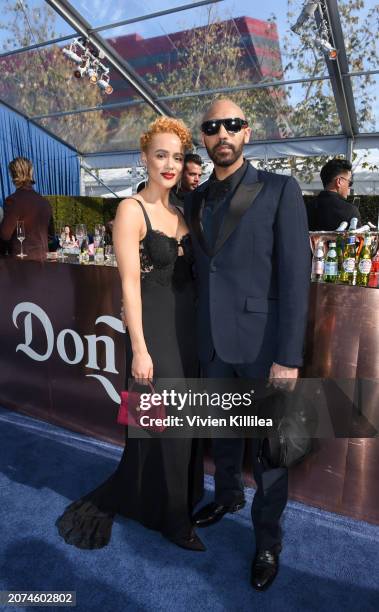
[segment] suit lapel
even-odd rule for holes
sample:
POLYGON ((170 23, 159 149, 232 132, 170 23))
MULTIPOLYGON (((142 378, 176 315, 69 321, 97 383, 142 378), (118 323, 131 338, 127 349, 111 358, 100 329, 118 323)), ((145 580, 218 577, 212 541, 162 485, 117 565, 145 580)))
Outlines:
POLYGON ((250 164, 241 182, 234 193, 219 232, 214 249, 214 253, 220 250, 226 241, 236 228, 243 214, 251 207, 263 186, 263 182, 258 182, 258 172, 250 164))

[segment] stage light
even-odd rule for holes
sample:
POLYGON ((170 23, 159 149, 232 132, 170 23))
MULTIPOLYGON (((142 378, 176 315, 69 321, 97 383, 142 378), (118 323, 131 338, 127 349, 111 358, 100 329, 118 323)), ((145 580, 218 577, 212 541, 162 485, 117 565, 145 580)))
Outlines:
POLYGON ((78 64, 81 64, 83 60, 82 57, 77 54, 73 49, 71 45, 69 49, 65 48, 63 50, 63 54, 69 59, 74 62, 78 64))
POLYGON ((86 38, 82 37, 73 40, 68 48, 64 48, 62 51, 65 57, 79 65, 74 72, 74 76, 79 79, 87 75, 91 84, 97 84, 102 91, 108 95, 113 92, 113 88, 110 84, 109 72, 109 68, 100 61, 105 56, 104 52, 100 50, 86 38), (101 74, 101 78, 99 80, 99 74, 101 74))
POLYGON ((79 67, 73 73, 76 78, 81 78, 85 75, 86 71, 86 67, 79 67))
POLYGON ((97 84, 101 90, 103 90, 106 94, 110 95, 113 91, 113 87, 110 85, 109 81, 109 77, 106 76, 108 75, 102 75, 102 78, 97 81, 97 84))
POLYGON ((298 33, 306 21, 313 17, 315 12, 319 5, 319 2, 315 1, 306 1, 298 18, 295 24, 290 28, 294 33, 298 33))
POLYGON ((90 81, 92 84, 96 84, 98 80, 98 76, 97 71, 93 68, 88 68, 87 73, 88 76, 90 81))
POLYGON ((314 45, 320 49, 327 55, 330 60, 337 60, 338 50, 334 47, 326 40, 319 37, 314 38, 314 45))
POLYGON ((104 81, 103 79, 100 79, 97 83, 100 88, 101 89, 107 94, 109 95, 110 94, 113 92, 113 88, 109 83, 108 81, 104 81))

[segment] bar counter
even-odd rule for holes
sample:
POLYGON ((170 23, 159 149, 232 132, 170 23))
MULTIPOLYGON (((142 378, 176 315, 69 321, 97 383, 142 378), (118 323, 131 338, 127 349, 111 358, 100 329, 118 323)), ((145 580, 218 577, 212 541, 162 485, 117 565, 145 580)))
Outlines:
MULTIPOLYGON (((0 258, 0 284, 1 306, 0 331, 0 405, 61 426, 122 445, 125 431, 116 422, 119 394, 125 385, 124 334, 120 318, 121 289, 117 268, 112 267, 51 262, 42 263, 0 258)), ((379 331, 379 290, 367 288, 314 283, 311 288, 305 364, 301 376, 355 380, 358 405, 369 421, 379 428, 379 331), (370 379, 370 384, 360 385, 360 381, 370 379)), ((379 524, 379 438, 360 438, 317 439, 313 453, 301 464, 290 469, 290 497, 308 504, 379 524)))

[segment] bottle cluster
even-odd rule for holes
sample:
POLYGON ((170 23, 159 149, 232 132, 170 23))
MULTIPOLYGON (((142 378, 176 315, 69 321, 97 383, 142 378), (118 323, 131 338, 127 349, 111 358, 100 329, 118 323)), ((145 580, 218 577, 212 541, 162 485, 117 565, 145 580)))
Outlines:
POLYGON ((353 233, 341 232, 336 239, 328 241, 328 247, 325 255, 324 244, 321 239, 317 242, 312 262, 312 281, 319 282, 338 283, 350 285, 356 285, 364 287, 378 287, 379 281, 379 251, 373 259, 372 256, 372 238, 369 232, 362 235, 358 235, 353 233))

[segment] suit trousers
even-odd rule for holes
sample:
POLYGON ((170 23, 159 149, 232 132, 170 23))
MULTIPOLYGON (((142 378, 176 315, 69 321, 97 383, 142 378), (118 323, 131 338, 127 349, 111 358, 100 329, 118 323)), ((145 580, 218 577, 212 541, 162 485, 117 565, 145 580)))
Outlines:
MULTIPOLYGON (((248 440, 252 444, 253 464, 253 474, 257 487, 252 506, 251 513, 255 534, 257 550, 270 549, 281 544, 281 536, 280 519, 288 499, 288 468, 265 469, 258 457, 260 446, 260 439, 248 440)), ((244 487, 242 477, 242 464, 246 440, 242 439, 220 439, 213 439, 213 455, 215 466, 215 500, 217 504, 230 505, 244 499, 244 487)), ((254 364, 231 364, 223 362, 215 353, 211 361, 202 363, 202 375, 207 378, 241 378, 264 379, 268 378, 270 366, 261 366, 254 364)))

